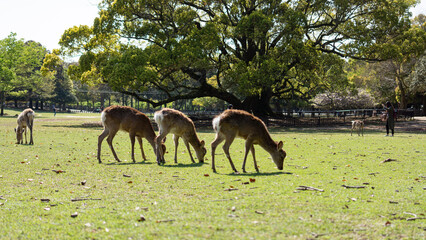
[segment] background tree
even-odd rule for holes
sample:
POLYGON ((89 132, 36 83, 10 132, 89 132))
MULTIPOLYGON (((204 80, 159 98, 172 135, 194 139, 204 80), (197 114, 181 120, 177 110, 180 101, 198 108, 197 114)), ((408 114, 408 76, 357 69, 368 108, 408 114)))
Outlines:
POLYGON ((19 59, 23 48, 24 44, 23 40, 16 39, 16 33, 11 33, 7 38, 0 40, 0 98, 1 110, 0 115, 3 116, 4 112, 4 106, 6 99, 7 93, 13 89, 15 84, 14 81, 16 78, 16 69, 20 61, 19 59))
POLYGON ((156 106, 181 99, 190 99, 202 97, 215 97, 259 115, 271 114, 270 102, 272 98, 310 98, 319 90, 318 86, 327 86, 326 81, 335 81, 333 73, 342 69, 329 67, 341 64, 341 57, 365 60, 382 60, 389 56, 387 49, 393 36, 397 36, 410 27, 409 8, 416 2, 412 0, 385 1, 379 0, 290 1, 256 0, 243 1, 233 0, 151 0, 141 1, 119 0, 104 0, 100 5, 100 16, 94 20, 94 27, 82 26, 66 30, 60 41, 61 49, 64 54, 81 54, 79 65, 72 69, 75 76, 84 81, 100 80, 109 84, 113 90, 123 92, 156 106), (161 92, 164 98, 159 99, 145 98, 142 92, 153 88, 161 92), (213 86, 208 80, 214 74, 217 83, 213 86))

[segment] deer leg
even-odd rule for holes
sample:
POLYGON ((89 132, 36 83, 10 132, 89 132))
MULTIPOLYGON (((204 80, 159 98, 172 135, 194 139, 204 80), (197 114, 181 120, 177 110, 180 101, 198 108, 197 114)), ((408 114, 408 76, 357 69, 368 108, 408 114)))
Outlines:
POLYGON ((215 140, 211 143, 212 159, 212 169, 214 173, 216 173, 215 162, 215 153, 216 147, 225 139, 218 133, 217 132, 215 140))
POLYGON ((164 138, 165 138, 168 133, 169 132, 162 132, 160 129, 160 133, 155 140, 156 142, 156 149, 157 161, 158 165, 164 164, 165 163, 164 154, 163 150, 161 146, 162 143, 164 138))
POLYGON ((246 173, 245 167, 246 161, 248 154, 251 149, 253 145, 253 143, 251 139, 249 138, 248 137, 245 143, 245 153, 243 162, 243 166, 242 167, 243 173, 246 173))
POLYGON ((229 150, 230 146, 235 138, 235 136, 233 135, 228 137, 227 137, 223 146, 223 151, 224 149, 225 154, 229 161, 232 168, 235 173, 239 173, 238 172, 235 167, 229 153, 229 150))
POLYGON ((25 144, 28 144, 27 139, 27 127, 24 127, 23 129, 25 136, 25 144))
POLYGON ((112 152, 114 157, 117 160, 115 161, 121 162, 117 156, 117 155, 113 147, 112 141, 115 136, 117 132, 117 130, 110 130, 110 133, 107 139, 107 141, 112 152))
POLYGON ((101 135, 99 135, 98 140, 98 152, 97 156, 99 163, 103 163, 101 161, 101 156, 100 158, 101 152, 101 148, 102 142, 106 136, 107 137, 109 134, 109 129, 105 128, 101 135))
POLYGON ((140 137, 136 137, 139 143, 139 144, 141 151, 142 158, 143 158, 145 162, 146 160, 146 158, 143 147, 142 138, 140 137))
POLYGON ((189 144, 187 140, 186 141, 184 137, 183 139, 184 143, 185 144, 191 159, 192 163, 196 163, 195 162, 193 158, 189 144))
POLYGON ((174 162, 177 163, 177 153, 179 141, 179 136, 178 136, 174 134, 173 137, 173 138, 175 145, 175 149, 174 162))
POLYGON ((34 144, 33 139, 33 121, 30 121, 29 127, 30 131, 30 144, 33 145, 34 144))
POLYGON ((28 126, 28 127, 30 131, 30 140, 29 144, 31 145, 35 144, 33 142, 33 133, 32 135, 33 131, 32 124, 28 126))
POLYGON ((255 152, 254 145, 252 145, 251 150, 251 151, 253 158, 255 170, 257 171, 258 174, 259 172, 259 171, 257 163, 255 156, 255 152))
POLYGON ((130 131, 129 134, 129 135, 131 142, 131 157, 133 161, 133 163, 137 162, 135 160, 134 153, 135 137, 136 137, 134 132, 130 131))

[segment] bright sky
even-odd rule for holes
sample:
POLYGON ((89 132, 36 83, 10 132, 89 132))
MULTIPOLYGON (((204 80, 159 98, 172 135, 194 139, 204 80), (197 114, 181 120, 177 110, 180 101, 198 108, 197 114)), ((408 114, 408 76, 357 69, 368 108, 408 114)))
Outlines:
MULTIPOLYGON (((98 15, 97 5, 102 0, 0 0, 0 39, 4 39, 12 32, 16 33, 18 38, 22 38, 26 41, 33 40, 40 43, 48 49, 51 50, 59 47, 58 43, 61 36, 65 30, 74 26, 83 25, 93 25, 93 21, 98 15)), ((421 3, 412 11, 414 17, 421 13, 426 15, 426 0, 421 0, 421 3)))

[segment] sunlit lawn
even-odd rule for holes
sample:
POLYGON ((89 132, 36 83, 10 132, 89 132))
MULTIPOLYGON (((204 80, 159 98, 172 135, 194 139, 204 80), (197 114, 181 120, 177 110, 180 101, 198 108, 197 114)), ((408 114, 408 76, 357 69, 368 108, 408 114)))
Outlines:
MULTIPOLYGON (((33 146, 15 144, 14 128, 16 123, 16 111, 6 110, 9 116, 0 119, 0 239, 157 239, 161 238, 180 239, 302 239, 319 238, 342 239, 424 239, 426 227, 425 213, 426 133, 397 133, 394 138, 384 137, 384 131, 367 131, 364 137, 350 136, 350 130, 322 130, 274 129, 272 133, 274 140, 283 140, 287 155, 283 171, 277 170, 268 154, 258 147, 256 152, 261 174, 256 174, 250 155, 247 164, 247 174, 234 175, 220 145, 217 151, 217 174, 212 173, 210 165, 210 144, 215 137, 211 129, 202 129, 198 135, 207 142, 207 159, 205 164, 192 164, 182 142, 178 151, 179 164, 173 164, 174 149, 170 135, 166 143, 168 150, 165 166, 157 166, 151 146, 144 140, 144 147, 149 161, 142 162, 140 151, 136 151, 137 164, 133 164, 130 158, 130 142, 127 133, 120 132, 114 140, 114 145, 122 163, 115 162, 105 140, 102 151, 103 164, 98 164, 96 158, 97 138, 103 129, 99 127, 86 127, 82 123, 98 122, 100 114, 58 114, 54 118, 52 113, 37 112, 33 146), (301 186, 312 187, 312 190, 304 190, 301 186), (382 163, 386 159, 397 160, 382 163)), ((237 168, 241 170, 244 141, 238 138, 231 147, 231 155, 237 168)))

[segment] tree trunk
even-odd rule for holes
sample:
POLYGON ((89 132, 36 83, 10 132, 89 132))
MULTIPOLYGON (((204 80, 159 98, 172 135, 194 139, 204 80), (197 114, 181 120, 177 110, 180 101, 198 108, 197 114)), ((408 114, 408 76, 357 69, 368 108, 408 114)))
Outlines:
POLYGON ((402 82, 402 80, 398 80, 400 81, 396 81, 398 82, 398 86, 400 93, 400 103, 399 108, 402 109, 406 109, 407 107, 407 105, 406 90, 402 82))
POLYGON ((423 94, 422 100, 423 108, 422 115, 425 116, 426 116, 426 93, 424 96, 423 94))
POLYGON ((0 104, 1 104, 0 108, 1 108, 0 112, 0 116, 3 116, 4 114, 4 110, 5 98, 5 94, 4 92, 0 92, 0 104))
POLYGON ((252 113, 257 116, 262 118, 265 117, 274 115, 274 114, 270 106, 270 102, 272 97, 272 90, 269 88, 262 90, 260 95, 250 96, 245 99, 242 104, 242 108, 247 111, 252 113))

